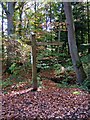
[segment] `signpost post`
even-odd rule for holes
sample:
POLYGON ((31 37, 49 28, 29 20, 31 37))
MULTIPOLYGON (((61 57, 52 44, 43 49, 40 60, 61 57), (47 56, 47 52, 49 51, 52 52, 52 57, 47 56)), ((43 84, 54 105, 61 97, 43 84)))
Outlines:
POLYGON ((33 89, 34 91, 37 90, 37 72, 36 59, 36 43, 35 34, 32 34, 31 40, 32 48, 31 56, 32 60, 32 75, 33 85, 33 89))

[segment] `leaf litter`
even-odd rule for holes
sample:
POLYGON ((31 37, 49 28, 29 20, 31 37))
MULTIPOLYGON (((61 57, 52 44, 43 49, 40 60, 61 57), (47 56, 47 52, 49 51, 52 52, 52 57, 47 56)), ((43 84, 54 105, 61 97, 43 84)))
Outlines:
POLYGON ((39 87, 37 91, 33 92, 31 90, 31 85, 27 85, 30 83, 22 83, 24 84, 20 85, 20 89, 15 89, 12 87, 10 87, 10 89, 8 92, 8 94, 3 94, 2 92, 2 113, 1 120, 90 120, 90 95, 89 93, 78 88, 58 88, 56 83, 50 80, 46 79, 45 79, 43 80, 42 81, 42 86, 44 87, 39 87))

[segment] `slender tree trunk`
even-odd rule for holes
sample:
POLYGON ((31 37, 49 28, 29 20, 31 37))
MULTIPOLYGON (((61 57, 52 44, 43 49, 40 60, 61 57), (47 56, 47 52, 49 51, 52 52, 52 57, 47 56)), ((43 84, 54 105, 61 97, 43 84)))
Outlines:
MULTIPOLYGON (((59 23, 58 34, 58 42, 60 42, 61 34, 60 22, 62 22, 62 7, 60 11, 59 9, 60 14, 59 15, 59 21, 58 19, 59 23)), ((58 47, 58 51, 57 51, 59 54, 60 49, 59 45, 58 47)), ((60 4, 61 4, 61 3, 60 2, 60 4)))
MULTIPOLYGON (((2 9, 5 11, 7 18, 7 32, 8 36, 14 33, 14 27, 13 20, 14 10, 16 2, 8 2, 6 5, 2 4, 0 5, 2 5, 2 9)), ((10 44, 10 40, 8 39, 7 53, 7 66, 8 68, 11 64, 11 60, 12 56, 11 51, 12 53, 12 46, 10 44)))
POLYGON ((8 2, 6 5, 2 4, 1 3, 2 7, 2 8, 5 12, 7 17, 7 26, 8 32, 7 30, 8 35, 12 34, 14 30, 14 26, 13 21, 14 10, 16 2, 8 2))
POLYGON ((74 26, 73 17, 72 11, 71 4, 70 2, 65 2, 63 3, 64 5, 64 9, 67 23, 68 35, 68 41, 70 53, 73 65, 74 69, 76 73, 77 81, 77 83, 81 85, 84 80, 85 80, 86 76, 86 75, 83 68, 81 61, 80 61, 78 52, 76 44, 75 35, 75 30, 74 26))
MULTIPOLYGON (((8 8, 7 21, 7 28, 8 36, 12 34, 13 34, 14 30, 13 17, 14 13, 14 9, 13 2, 8 2, 7 4, 8 8)), ((10 67, 12 62, 12 58, 11 60, 12 56, 12 46, 10 44, 10 39, 8 39, 7 53, 7 67, 10 67)))
POLYGON ((22 12, 23 11, 19 10, 20 13, 19 14, 20 20, 19 23, 20 21, 19 26, 19 38, 21 38, 22 34, 21 36, 22 32, 21 33, 22 29, 22 12))
MULTIPOLYGON (((87 1, 87 20, 88 32, 88 43, 90 43, 90 30, 89 26, 90 22, 89 24, 90 21, 89 18, 90 12, 89 8, 89 4, 88 0, 87 1)), ((88 53, 90 53, 90 48, 88 48, 88 53)))
POLYGON ((35 0, 34 12, 35 10, 35 34, 36 32, 36 19, 37 15, 36 17, 37 8, 37 4, 35 0))
POLYGON ((14 28, 13 20, 14 10, 13 2, 8 2, 8 13, 10 14, 7 15, 8 25, 8 35, 13 34, 14 28))
MULTIPOLYGON (((47 5, 45 5, 45 9, 46 13, 45 15, 46 19, 45 17, 46 23, 46 32, 47 30, 47 19, 48 21, 47 16, 48 10, 47 5)), ((45 37, 45 41, 47 41, 47 34, 45 37)))
MULTIPOLYGON (((3 42, 4 30, 4 12, 2 7, 2 58, 4 58, 4 49, 3 42)), ((1 3, 2 5, 3 7, 3 2, 1 3)))
POLYGON ((19 38, 21 38, 22 34, 22 16, 23 12, 24 2, 20 2, 19 5, 19 19, 20 19, 19 23, 20 21, 19 26, 19 38))
MULTIPOLYGON (((3 26, 4 20, 4 12, 2 7, 2 39, 4 35, 4 24, 3 26)), ((3 2, 2 5, 3 7, 3 2)))
MULTIPOLYGON (((50 17, 50 21, 51 33, 51 43, 52 41, 52 24, 51 26, 52 22, 52 2, 49 3, 50 8, 49 17, 50 17)), ((53 54, 53 44, 51 47, 51 51, 53 54)))

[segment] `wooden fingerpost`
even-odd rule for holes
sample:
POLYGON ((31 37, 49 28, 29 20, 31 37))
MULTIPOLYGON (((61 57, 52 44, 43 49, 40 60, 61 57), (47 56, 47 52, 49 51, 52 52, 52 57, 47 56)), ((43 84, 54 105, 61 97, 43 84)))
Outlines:
POLYGON ((33 87, 33 91, 36 91, 38 86, 37 83, 38 85, 37 80, 37 73, 36 60, 36 43, 35 34, 33 34, 35 33, 31 34, 31 42, 32 46, 31 44, 32 48, 32 53, 31 54, 32 60, 31 64, 32 62, 32 75, 33 87))
POLYGON ((55 45, 62 46, 63 42, 36 42, 35 34, 33 33, 31 33, 31 42, 29 44, 31 47, 32 48, 31 53, 31 57, 32 71, 32 76, 33 86, 33 90, 31 91, 36 91, 38 87, 37 76, 37 70, 36 57, 36 53, 37 55, 36 50, 37 46, 42 46, 51 45, 55 45))

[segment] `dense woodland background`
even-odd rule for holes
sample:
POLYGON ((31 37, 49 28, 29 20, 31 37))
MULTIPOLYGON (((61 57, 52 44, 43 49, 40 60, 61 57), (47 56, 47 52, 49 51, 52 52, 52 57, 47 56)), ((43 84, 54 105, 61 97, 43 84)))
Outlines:
POLYGON ((0 40, 2 40, 2 80, 0 84, 2 86, 3 98, 3 106, 2 108, 3 112, 2 119, 22 119, 39 120, 42 115, 42 120, 46 119, 59 120, 63 119, 68 120, 90 120, 90 101, 88 97, 90 97, 90 47, 90 4, 87 0, 87 2, 75 2, 67 3, 69 2, 64 3, 60 2, 49 2, 47 3, 43 2, 39 3, 34 1, 30 2, 0 2, 0 8, 2 12, 0 18, 2 22, 2 27, 0 40), (36 56, 37 74, 36 73, 37 80, 36 84, 32 79, 32 59, 31 55, 32 48, 31 44, 32 40, 32 33, 34 33, 36 42, 50 43, 61 42, 61 45, 43 45, 37 46, 36 52, 36 56), (61 106, 56 104, 58 102, 67 105, 63 107, 66 107, 69 112, 65 112, 66 113, 61 112, 61 106), (41 104, 42 103, 44 108, 36 108, 37 104, 41 104), (52 95, 56 99, 55 106, 53 106, 53 101, 52 95), (60 111, 56 114, 51 115, 51 113, 55 113, 55 111, 58 111, 58 106, 60 107, 60 111), (86 101, 86 108, 82 107, 82 103, 86 101), (15 98, 17 102, 19 107, 18 109, 15 105, 15 98), (42 109, 44 109, 44 113, 48 109, 50 110, 43 115, 42 109), (85 111, 84 115, 79 114, 80 111, 85 111), (77 102, 74 104, 74 97, 77 102), (62 96, 57 96, 59 92, 62 96), (34 114, 36 109, 38 114, 34 114), (29 113, 24 111, 25 110, 31 112, 29 113), (35 105, 35 103, 39 101, 40 102, 35 105), (45 108, 46 105, 50 108, 45 108), (50 101, 47 100, 52 100, 52 104, 50 101), (51 111, 50 115, 47 114, 51 111), (24 101, 21 104, 20 101, 24 101), (70 106, 70 110, 68 107, 66 106, 70 106), (80 106, 80 110, 79 109, 77 107, 80 106), (53 109, 57 107, 57 110, 53 109), (65 103, 61 102, 60 101, 64 101, 65 103), (67 114, 66 117, 63 115, 67 114), (26 113, 24 117, 24 112, 26 113), (45 105, 43 102, 44 99, 45 105), (23 104, 23 107, 20 105, 23 104), (21 93, 21 97, 19 96, 21 93), (26 105, 28 105, 28 109, 26 105), (35 118, 32 116, 36 116, 35 118), (73 101, 73 103, 70 102, 73 101))

